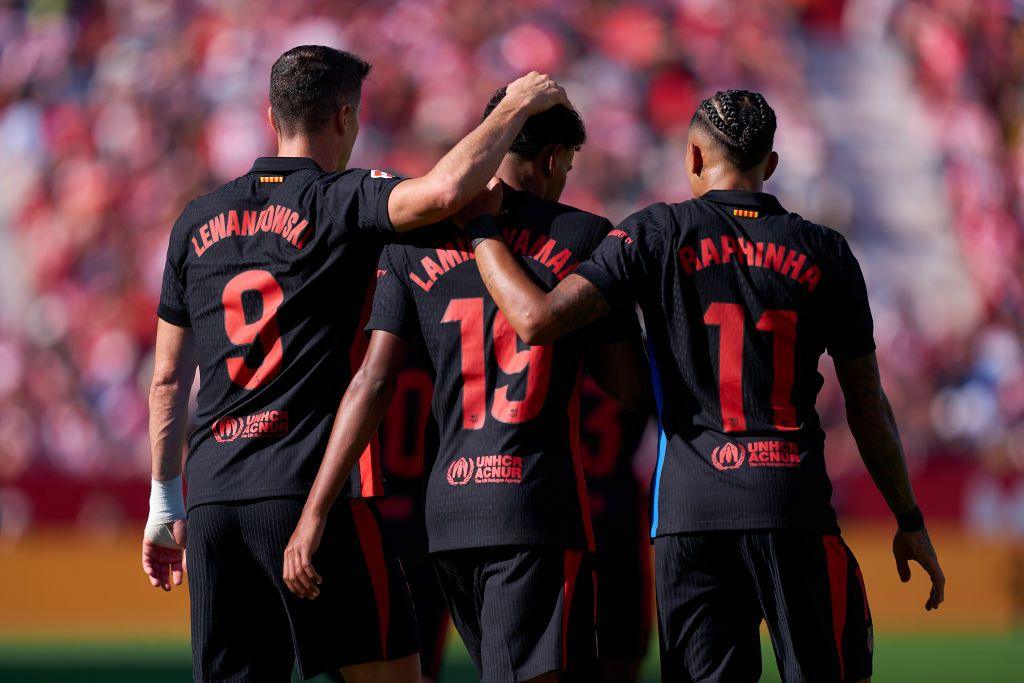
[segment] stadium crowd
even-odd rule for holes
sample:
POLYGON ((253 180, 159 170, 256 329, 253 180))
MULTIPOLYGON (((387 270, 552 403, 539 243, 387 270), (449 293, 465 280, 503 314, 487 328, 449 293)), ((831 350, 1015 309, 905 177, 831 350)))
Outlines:
POLYGON ((1024 353, 1020 342, 1024 336, 1024 133, 1024 5, 1010 0, 910 0, 902 5, 894 18, 894 32, 913 64, 918 88, 943 156, 945 189, 952 212, 951 224, 962 258, 983 303, 983 315, 973 331, 961 338, 925 340, 924 353, 914 352, 923 368, 910 362, 891 369, 906 384, 925 376, 935 379, 934 398, 928 402, 930 425, 940 439, 970 451, 972 445, 992 466, 1024 469, 1024 353))
MULTIPOLYGON (((356 51, 375 65, 365 95, 354 165, 422 173, 478 118, 492 88, 531 68, 557 74, 586 120, 589 142, 577 158, 563 201, 619 219, 648 202, 687 198, 681 160, 687 125, 699 98, 725 85, 760 88, 779 113, 782 169, 769 188, 791 206, 858 238, 857 226, 820 211, 826 148, 822 126, 811 106, 803 35, 833 29, 844 2, 667 0, 625 4, 576 0, 488 4, 486 12, 469 0, 403 0, 391 3, 145 1, 110 0, 106 2, 33 2, 0 8, 0 152, 6 161, 0 215, 0 485, 39 471, 77 478, 147 479, 149 468, 145 413, 156 305, 169 228, 187 199, 246 171, 253 158, 274 151, 266 117, 266 78, 272 59, 292 45, 317 42, 356 51)), ((916 81, 941 142, 947 191, 954 230, 975 286, 985 301, 984 318, 968 334, 932 339, 909 323, 895 304, 876 303, 880 360, 915 468, 932 458, 990 456, 1023 468, 1024 390, 1022 235, 1024 208, 1024 10, 1011 0, 906 0, 898 3, 889 29, 915 67, 916 81)), ((839 470, 856 460, 844 429, 832 437, 839 470)), ((841 425, 842 403, 831 384, 824 406, 826 424, 841 425)))

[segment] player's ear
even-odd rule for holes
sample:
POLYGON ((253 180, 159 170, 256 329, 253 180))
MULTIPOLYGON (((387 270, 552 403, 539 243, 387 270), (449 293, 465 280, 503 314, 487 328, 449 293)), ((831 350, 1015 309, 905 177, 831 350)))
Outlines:
POLYGON ((694 142, 687 143, 687 152, 686 156, 687 170, 692 175, 699 177, 702 172, 704 163, 702 151, 694 142))
POLYGON ((558 157, 563 148, 561 144, 551 144, 544 148, 540 156, 541 162, 541 170, 546 178, 553 177, 557 172, 558 157))
POLYGON ((272 107, 268 105, 266 113, 267 113, 267 117, 272 129, 279 138, 281 135, 274 117, 272 107))
POLYGON ((765 181, 769 180, 777 168, 779 160, 779 154, 773 150, 769 155, 763 179, 765 181))
POLYGON ((353 124, 350 118, 353 113, 353 107, 349 104, 345 104, 338 110, 336 118, 336 131, 340 136, 344 136, 349 126, 353 124))

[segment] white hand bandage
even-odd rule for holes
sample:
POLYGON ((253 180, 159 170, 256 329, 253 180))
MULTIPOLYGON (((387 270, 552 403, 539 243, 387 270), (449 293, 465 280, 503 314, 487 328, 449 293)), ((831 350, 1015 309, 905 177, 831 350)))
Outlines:
POLYGON ((182 479, 180 475, 170 480, 164 481, 152 480, 149 507, 149 514, 147 522, 147 528, 186 519, 182 489, 182 479))

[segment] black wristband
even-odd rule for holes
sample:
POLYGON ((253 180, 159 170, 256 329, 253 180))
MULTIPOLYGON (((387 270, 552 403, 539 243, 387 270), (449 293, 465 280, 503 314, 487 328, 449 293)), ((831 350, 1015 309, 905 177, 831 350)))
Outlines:
POLYGON ((496 221, 495 216, 487 214, 476 217, 465 226, 465 232, 473 248, 475 248, 481 241, 491 238, 501 238, 502 232, 496 221))
POLYGON ((897 524, 900 530, 906 532, 915 532, 923 530, 925 526, 923 514, 918 506, 912 510, 901 514, 896 515, 897 524))

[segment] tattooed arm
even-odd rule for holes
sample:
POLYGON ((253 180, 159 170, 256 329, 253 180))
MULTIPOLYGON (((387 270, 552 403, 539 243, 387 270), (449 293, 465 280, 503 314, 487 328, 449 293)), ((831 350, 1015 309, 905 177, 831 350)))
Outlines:
POLYGON ((541 345, 549 343, 609 313, 609 305, 599 290, 589 281, 576 275, 570 275, 549 293, 545 293, 527 274, 504 243, 498 239, 480 240, 475 249, 477 266, 487 289, 520 338, 529 345, 541 345))
POLYGON ((881 385, 876 356, 872 353, 861 357, 835 360, 836 373, 845 399, 848 423, 866 467, 891 510, 900 522, 901 529, 897 531, 893 543, 893 550, 900 578, 904 583, 910 580, 909 559, 918 562, 928 574, 932 582, 931 592, 925 606, 927 610, 936 609, 943 600, 945 579, 916 503, 906 465, 902 444, 892 409, 881 385))

